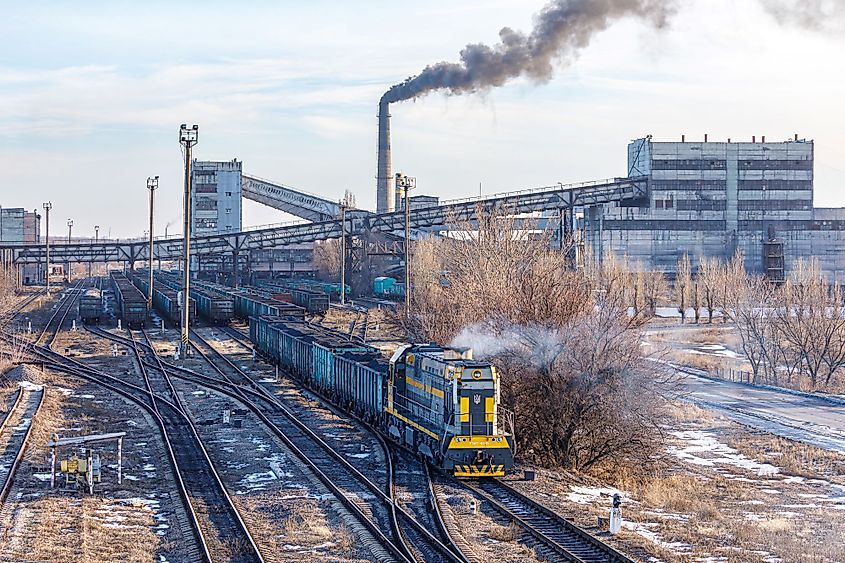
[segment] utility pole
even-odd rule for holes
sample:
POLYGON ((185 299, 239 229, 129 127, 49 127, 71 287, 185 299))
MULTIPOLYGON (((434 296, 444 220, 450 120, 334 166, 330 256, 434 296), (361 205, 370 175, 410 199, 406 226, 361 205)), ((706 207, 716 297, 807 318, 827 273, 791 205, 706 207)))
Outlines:
POLYGON ((49 219, 50 211, 52 207, 52 203, 49 201, 42 204, 46 214, 45 240, 46 246, 46 266, 45 273, 46 293, 49 297, 50 289, 49 277, 50 271, 50 257, 49 234, 49 219))
POLYGON ((152 309, 153 305, 153 286, 154 282, 153 269, 153 255, 154 249, 153 245, 154 211, 154 193, 158 186, 159 175, 147 179, 147 186, 150 195, 149 200, 149 250, 148 257, 149 279, 148 304, 148 309, 152 309))
POLYGON ((396 188, 402 190, 404 206, 404 222, 405 230, 404 253, 405 266, 404 270, 405 278, 405 309, 406 317, 410 317, 411 305, 411 286, 410 263, 410 203, 409 194, 410 190, 416 187, 416 179, 397 172, 396 177, 396 188))
MULTIPOLYGON (((95 244, 97 244, 99 239, 98 233, 99 233, 100 226, 99 225, 95 225, 94 227, 95 233, 95 244)), ((91 265, 89 262, 89 270, 90 272, 90 267, 91 265)))
POLYGON ((188 356, 189 316, 190 261, 191 190, 191 156, 192 148, 198 141, 198 127, 195 123, 189 130, 186 124, 180 125, 179 140, 185 149, 184 209, 184 222, 183 243, 184 247, 183 258, 184 262, 183 281, 183 291, 181 307, 182 319, 180 347, 180 358, 184 360, 188 356))
MULTIPOLYGON (((67 241, 69 245, 71 243, 72 233, 73 220, 68 218, 67 222, 68 230, 68 236, 67 241)), ((71 272, 70 268, 71 268, 70 262, 68 257, 66 264, 66 276, 69 284, 71 280, 71 272)))
POLYGON ((345 306, 346 256, 346 202, 342 200, 339 204, 341 213, 341 230, 340 253, 340 304, 345 306))

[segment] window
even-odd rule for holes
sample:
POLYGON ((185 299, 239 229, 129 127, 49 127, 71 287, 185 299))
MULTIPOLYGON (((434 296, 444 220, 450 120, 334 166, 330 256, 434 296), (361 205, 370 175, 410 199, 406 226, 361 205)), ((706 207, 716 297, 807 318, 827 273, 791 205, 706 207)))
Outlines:
POLYGON ((229 208, 228 207, 225 211, 226 214, 231 214, 231 209, 229 208))
POLYGON ((227 191, 226 193, 225 191, 225 195, 228 197, 231 197, 232 196, 232 192, 231 191, 227 191))

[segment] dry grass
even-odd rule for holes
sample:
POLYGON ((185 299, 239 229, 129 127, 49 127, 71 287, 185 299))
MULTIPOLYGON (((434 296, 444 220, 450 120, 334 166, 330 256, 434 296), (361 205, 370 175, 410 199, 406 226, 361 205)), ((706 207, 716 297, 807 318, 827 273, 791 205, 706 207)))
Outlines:
POLYGON ((330 527, 323 512, 315 500, 298 500, 290 510, 288 516, 282 524, 282 528, 288 539, 299 543, 303 542, 317 544, 334 537, 334 532, 330 527))
POLYGON ((769 434, 744 431, 727 431, 722 434, 721 440, 747 457, 761 463, 770 463, 776 465, 785 473, 812 479, 823 479, 845 483, 845 455, 802 443, 792 441, 769 434))
POLYGON ((237 495, 233 498, 253 537, 261 547, 262 553, 266 556, 273 554, 274 559, 293 561, 300 561, 303 556, 302 551, 322 546, 317 552, 309 552, 308 558, 315 561, 327 559, 332 561, 345 560, 356 560, 355 554, 356 544, 354 536, 346 526, 342 525, 335 527, 331 526, 324 511, 315 499, 298 499, 288 506, 291 501, 281 499, 282 492, 247 495, 237 495), (299 546, 303 549, 286 550, 285 545, 299 546), (321 551, 327 552, 324 556, 321 551))
POLYGON ((718 418, 712 411, 702 408, 690 403, 679 401, 666 405, 666 413, 672 421, 687 423, 691 423, 712 422, 718 418))
POLYGON ((502 526, 494 523, 489 532, 489 537, 497 541, 504 542, 515 542, 520 536, 521 531, 518 525, 512 523, 507 526, 502 526))
POLYGON ((671 361, 690 367, 700 369, 709 372, 713 372, 719 367, 724 363, 718 358, 704 354, 700 354, 684 351, 673 350, 668 353, 671 361))
POLYGON ((0 552, 5 561, 62 561, 79 560, 103 562, 130 562, 151 561, 159 540, 152 530, 154 521, 151 510, 142 506, 132 506, 109 499, 86 497, 70 501, 66 498, 56 497, 48 497, 21 504, 16 514, 14 538, 10 540, 7 528, 0 552))
POLYGON ((753 471, 717 463, 713 466, 689 464, 666 454, 651 467, 633 464, 589 476, 555 472, 538 472, 538 481, 524 486, 524 491, 535 496, 540 491, 557 494, 540 498, 586 527, 594 526, 596 516, 606 517, 610 498, 598 497, 584 505, 567 500, 571 485, 594 487, 613 486, 623 491, 623 515, 630 527, 612 539, 637 558, 647 559, 645 552, 667 562, 694 561, 709 557, 722 557, 731 562, 759 562, 769 553, 785 562, 845 562, 845 528, 837 518, 838 512, 824 512, 824 499, 840 494, 824 482, 845 484, 845 456, 742 428, 692 405, 676 404, 667 409, 670 418, 665 421, 666 428, 715 432, 718 440, 754 461, 772 464, 781 469, 780 473, 760 476, 753 471), (644 528, 658 535, 660 543, 655 543, 641 535, 644 528), (804 481, 787 479, 793 476, 806 477, 804 481))

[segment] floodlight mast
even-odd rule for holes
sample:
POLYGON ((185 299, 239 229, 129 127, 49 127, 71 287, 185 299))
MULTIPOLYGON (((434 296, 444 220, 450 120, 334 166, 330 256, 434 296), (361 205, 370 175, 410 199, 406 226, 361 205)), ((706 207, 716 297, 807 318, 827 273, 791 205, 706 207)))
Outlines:
POLYGON ((49 221, 50 211, 52 208, 52 203, 49 201, 42 204, 46 214, 45 238, 46 250, 46 264, 45 273, 46 293, 49 297, 50 289, 49 271, 50 269, 50 256, 49 233, 49 221))
POLYGON ((182 320, 180 346, 179 352, 181 359, 186 359, 188 354, 189 326, 190 319, 189 314, 190 264, 191 191, 191 159, 192 147, 198 143, 198 125, 194 124, 190 128, 185 124, 180 125, 179 140, 185 149, 184 202, 183 262, 183 287, 181 309, 182 320))

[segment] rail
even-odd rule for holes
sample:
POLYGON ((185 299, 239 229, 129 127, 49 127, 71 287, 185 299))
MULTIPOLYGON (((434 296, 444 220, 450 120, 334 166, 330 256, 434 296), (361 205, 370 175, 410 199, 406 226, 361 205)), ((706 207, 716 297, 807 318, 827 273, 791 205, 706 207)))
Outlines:
POLYGON ((44 386, 39 389, 27 392, 26 400, 23 400, 24 390, 20 390, 12 407, 0 426, 0 438, 10 433, 7 443, 7 448, 0 457, 0 472, 6 471, 0 489, 0 505, 5 502, 11 489, 18 468, 30 439, 35 419, 42 407, 46 393, 44 386), (18 425, 11 425, 9 421, 17 421, 18 425), (29 401, 32 396, 36 397, 33 401, 29 401))
POLYGON ((580 563, 635 563, 631 559, 588 533, 560 515, 501 481, 495 479, 482 481, 474 485, 461 481, 460 483, 485 501, 498 512, 509 518, 531 536, 536 545, 535 549, 540 555, 552 560, 559 560, 580 563))

